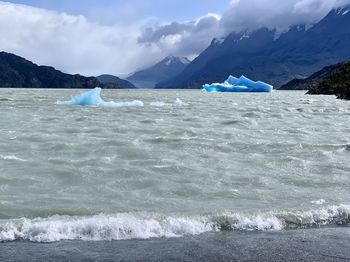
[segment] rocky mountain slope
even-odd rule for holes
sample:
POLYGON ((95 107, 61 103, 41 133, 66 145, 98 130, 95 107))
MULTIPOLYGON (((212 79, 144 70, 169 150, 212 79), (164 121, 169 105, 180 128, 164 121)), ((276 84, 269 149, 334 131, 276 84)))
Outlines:
POLYGON ((157 87, 178 88, 200 88, 204 83, 221 82, 229 75, 245 75, 250 78, 265 81, 278 87, 295 78, 304 78, 328 65, 335 64, 350 59, 350 5, 342 8, 332 10, 326 17, 310 28, 305 25, 294 26, 287 32, 277 35, 275 30, 264 28, 251 32, 232 33, 224 39, 214 39, 209 47, 192 62, 183 72, 171 79, 160 83, 157 87))
POLYGON ((114 84, 126 89, 132 89, 136 88, 133 84, 128 81, 112 75, 104 74, 97 77, 96 77, 101 83, 106 85, 110 84, 114 84))
POLYGON ((316 79, 313 85, 312 85, 308 94, 336 95, 338 98, 350 100, 350 61, 336 65, 322 80, 316 79))
POLYGON ((332 71, 336 69, 344 63, 339 63, 339 64, 328 66, 317 72, 306 78, 300 79, 297 78, 280 87, 279 90, 309 90, 315 88, 322 81, 329 77, 332 71))
POLYGON ((190 62, 187 58, 183 58, 171 56, 168 56, 158 63, 144 70, 139 71, 135 73, 131 76, 126 79, 136 86, 140 88, 151 88, 155 87, 158 83, 166 81, 174 77, 182 72, 190 63, 190 62))
POLYGON ((110 84, 104 84, 94 77, 87 77, 79 75, 72 75, 63 73, 52 67, 46 66, 39 66, 19 56, 4 52, 0 52, 0 87, 3 88, 78 88, 87 89, 94 88, 98 86, 104 88, 122 88, 121 85, 112 83, 110 84))

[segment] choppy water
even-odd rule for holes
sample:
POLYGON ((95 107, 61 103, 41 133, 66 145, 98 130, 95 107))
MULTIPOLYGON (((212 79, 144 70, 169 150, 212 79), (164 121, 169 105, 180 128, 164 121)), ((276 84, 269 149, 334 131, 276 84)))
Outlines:
POLYGON ((103 91, 105 101, 142 101, 134 107, 130 103, 116 107, 86 107, 57 105, 56 102, 70 99, 79 90, 46 90, 0 89, 0 242, 24 239, 41 242, 48 242, 66 239, 99 240, 111 240, 158 237, 169 237, 223 230, 277 230, 335 224, 347 224, 350 220, 350 103, 326 96, 305 96, 303 92, 275 92, 271 94, 205 94, 198 91, 115 91, 103 91))

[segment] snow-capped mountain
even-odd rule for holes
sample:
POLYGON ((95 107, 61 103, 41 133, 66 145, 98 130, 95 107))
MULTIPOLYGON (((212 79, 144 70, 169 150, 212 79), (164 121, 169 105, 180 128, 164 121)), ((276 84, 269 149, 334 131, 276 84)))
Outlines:
POLYGON ((126 79, 137 87, 142 88, 151 88, 155 87, 157 83, 161 82, 166 81, 177 75, 183 71, 190 63, 188 59, 184 57, 180 57, 168 56, 158 63, 146 69, 139 71, 135 73, 131 76, 126 79))
POLYGON ((329 14, 316 24, 312 26, 298 25, 291 27, 289 31, 278 35, 275 30, 270 30, 264 27, 252 32, 247 31, 238 33, 232 33, 224 39, 214 39, 209 47, 194 60, 182 73, 168 81, 160 83, 158 87, 179 88, 200 88, 204 83, 221 82, 230 74, 237 75, 243 74, 250 78, 265 81, 278 87, 296 77, 306 77, 326 66, 350 59, 350 6, 331 10, 329 14))

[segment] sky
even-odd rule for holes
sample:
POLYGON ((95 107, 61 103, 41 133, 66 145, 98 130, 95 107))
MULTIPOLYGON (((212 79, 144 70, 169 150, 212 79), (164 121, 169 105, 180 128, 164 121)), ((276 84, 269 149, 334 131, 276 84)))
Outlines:
POLYGON ((56 11, 68 13, 74 15, 85 15, 89 20, 110 25, 118 23, 127 23, 152 17, 156 18, 161 21, 180 21, 191 20, 209 12, 218 13, 224 12, 230 4, 230 0, 126 0, 128 1, 122 0, 15 0, 10 2, 20 4, 24 4, 56 11))
POLYGON ((350 4, 350 0, 189 0, 45 0, 20 0, 0 1, 0 50, 17 54, 41 65, 51 65, 64 72, 71 73, 78 73, 86 75, 112 74, 124 77, 128 74, 151 65, 159 61, 167 55, 184 56, 193 59, 209 45, 213 38, 224 37, 234 31, 253 30, 263 26, 282 32, 286 31, 292 25, 304 23, 312 24, 318 21, 328 13, 332 8, 350 4))

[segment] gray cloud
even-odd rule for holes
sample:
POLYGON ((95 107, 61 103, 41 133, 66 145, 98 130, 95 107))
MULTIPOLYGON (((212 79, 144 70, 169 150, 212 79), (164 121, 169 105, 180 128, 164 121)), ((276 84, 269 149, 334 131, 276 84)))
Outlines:
POLYGON ((280 31, 287 30, 291 25, 302 24, 312 24, 318 21, 328 13, 331 9, 337 5, 337 0, 271 0, 267 1, 255 0, 235 0, 232 4, 230 9, 225 12, 220 22, 221 27, 225 33, 229 33, 233 31, 239 31, 247 29, 252 30, 259 27, 266 27, 280 31))
POLYGON ((155 45, 166 52, 171 52, 176 55, 189 56, 194 56, 202 51, 206 48, 214 37, 223 37, 234 31, 251 30, 261 27, 267 27, 281 32, 287 30, 290 26, 298 24, 312 24, 317 22, 329 12, 332 8, 341 6, 346 4, 350 4, 350 0, 249 0, 232 0, 228 9, 221 17, 210 15, 201 18, 193 22, 167 24, 147 29, 139 39, 139 43, 151 45, 155 45))
POLYGON ((192 30, 193 26, 194 26, 194 22, 184 23, 173 22, 173 23, 156 28, 147 28, 143 34, 143 36, 138 39, 138 42, 141 43, 157 42, 161 40, 162 38, 167 36, 170 35, 174 35, 183 34, 188 31, 192 30))
POLYGON ((200 18, 196 21, 181 23, 175 22, 173 23, 146 29, 138 40, 139 44, 155 45, 165 53, 174 54, 180 56, 192 56, 198 54, 198 52, 206 48, 214 36, 215 37, 220 31, 220 16, 213 14, 208 14, 207 16, 200 18))
POLYGON ((214 37, 222 37, 234 31, 239 31, 245 29, 252 29, 263 26, 285 30, 288 26, 299 23, 313 23, 319 20, 333 7, 350 4, 350 0, 232 0, 231 4, 223 15, 209 14, 194 21, 176 22, 156 26, 140 32, 140 28, 144 28, 146 21, 133 24, 127 24, 111 26, 105 26, 89 21, 83 16, 75 16, 33 7, 8 3, 0 0, 0 49, 23 56, 39 64, 52 65, 65 72, 89 75, 95 75, 103 73, 125 74, 150 65, 160 60, 167 55, 187 56, 193 58, 208 46, 214 37))

